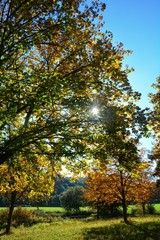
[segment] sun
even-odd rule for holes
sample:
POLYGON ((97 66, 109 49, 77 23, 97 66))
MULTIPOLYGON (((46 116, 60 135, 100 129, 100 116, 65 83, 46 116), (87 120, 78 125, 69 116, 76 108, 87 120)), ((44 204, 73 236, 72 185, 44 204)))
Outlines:
POLYGON ((93 107, 92 110, 92 114, 94 115, 98 115, 99 111, 100 110, 96 107, 93 107))

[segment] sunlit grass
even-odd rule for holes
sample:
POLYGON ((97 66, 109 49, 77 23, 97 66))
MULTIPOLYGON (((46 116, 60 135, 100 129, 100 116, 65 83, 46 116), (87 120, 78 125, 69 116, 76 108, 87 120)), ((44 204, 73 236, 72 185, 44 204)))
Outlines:
MULTIPOLYGON (((41 210, 47 212, 65 212, 65 209, 61 207, 38 207, 40 208, 34 207, 22 207, 25 208, 28 210, 34 211, 37 210, 41 210)), ((1 210, 5 210, 8 208, 6 207, 0 207, 0 212, 1 210)), ((16 207, 15 208, 16 210, 16 207)))
POLYGON ((156 210, 156 212, 159 212, 160 214, 160 204, 154 204, 154 206, 156 210))
MULTIPOLYGON (((56 212, 65 213, 65 209, 61 207, 39 207, 39 210, 41 210, 45 212, 56 212)), ((153 204, 153 206, 154 206, 157 213, 160 213, 160 204, 153 204)), ((128 213, 131 213, 132 209, 136 207, 136 205, 129 205, 128 208, 128 213)), ((38 209, 37 207, 23 207, 26 208, 28 210, 34 211, 38 209)), ((89 211, 92 209, 89 207, 83 207, 82 206, 81 211, 89 211)), ((0 211, 3 210, 8 209, 5 207, 0 207, 0 211)))
MULTIPOLYGON (((128 225, 124 224, 122 218, 114 219, 99 220, 95 220, 91 217, 82 220, 74 219, 76 220, 71 219, 61 218, 61 217, 65 211, 62 207, 40 207, 39 210, 43 212, 48 212, 48 214, 52 214, 51 222, 45 223, 39 223, 27 228, 23 226, 16 228, 12 227, 12 231, 10 235, 3 235, 4 229, 0 230, 0 240, 38 240, 36 239, 45 240, 92 240, 96 239, 105 240, 140 240, 144 239, 155 240, 160 240, 160 215, 150 215, 129 218, 130 224, 128 225)), ((160 204, 155 204, 156 212, 160 211, 160 204)), ((25 207, 29 210, 37 210, 37 207, 25 207)), ((128 212, 135 206, 129 206, 128 212)), ((87 206, 82 210, 90 210, 87 206)), ((0 208, 1 210, 5 208, 0 208)))
POLYGON ((94 240, 98 239, 105 240, 132 240, 153 239, 158 240, 160 239, 160 235, 158 235, 160 232, 160 218, 157 216, 150 217, 148 216, 146 217, 141 217, 131 218, 131 224, 127 225, 123 223, 122 219, 102 220, 97 221, 95 220, 72 220, 62 219, 56 220, 50 223, 42 223, 31 226, 33 227, 26 228, 22 226, 16 229, 12 228, 12 233, 9 235, 1 235, 0 240, 38 240, 36 239, 45 240, 94 240))

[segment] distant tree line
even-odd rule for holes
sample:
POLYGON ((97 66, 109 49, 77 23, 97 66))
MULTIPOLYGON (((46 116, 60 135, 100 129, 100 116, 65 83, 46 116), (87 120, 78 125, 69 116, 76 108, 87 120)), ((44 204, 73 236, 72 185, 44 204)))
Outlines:
MULTIPOLYGON (((40 200, 40 198, 38 202, 29 202, 27 199, 22 201, 21 200, 16 202, 15 205, 19 205, 26 206, 30 205, 35 206, 42 206, 57 207, 61 207, 60 196, 61 198, 62 193, 66 191, 72 187, 73 188, 78 186, 83 187, 85 187, 85 180, 86 179, 82 178, 76 181, 72 181, 70 177, 65 177, 59 176, 55 178, 54 179, 55 183, 53 191, 51 194, 51 196, 46 200, 40 200)), ((5 207, 10 205, 10 203, 5 196, 0 195, 0 205, 1 207, 5 207)))

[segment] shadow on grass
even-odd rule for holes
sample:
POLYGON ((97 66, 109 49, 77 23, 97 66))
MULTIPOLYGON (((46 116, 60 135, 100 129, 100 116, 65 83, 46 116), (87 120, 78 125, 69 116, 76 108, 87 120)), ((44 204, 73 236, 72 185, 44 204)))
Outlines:
POLYGON ((6 225, 4 224, 0 224, 0 232, 1 230, 0 236, 2 236, 6 234, 6 225))
POLYGON ((141 223, 123 224, 124 223, 109 226, 97 228, 86 229, 84 233, 84 239, 87 240, 134 240, 160 240, 160 221, 159 223, 153 222, 149 222, 147 223, 141 223))

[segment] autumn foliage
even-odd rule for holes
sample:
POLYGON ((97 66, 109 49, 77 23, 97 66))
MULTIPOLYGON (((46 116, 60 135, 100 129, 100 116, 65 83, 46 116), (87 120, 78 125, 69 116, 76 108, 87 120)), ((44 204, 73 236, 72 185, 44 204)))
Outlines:
POLYGON ((150 94, 151 102, 153 105, 153 109, 150 120, 150 126, 154 133, 155 144, 153 148, 153 150, 151 156, 152 159, 156 160, 157 164, 157 167, 155 173, 159 178, 160 174, 160 106, 160 77, 158 77, 156 83, 152 85, 153 87, 156 91, 154 94, 150 94))
POLYGON ((22 197, 37 201, 45 196, 48 197, 53 186, 51 171, 61 173, 62 167, 78 175, 81 171, 85 172, 94 165, 97 159, 106 171, 107 175, 96 173, 92 173, 89 179, 97 179, 95 187, 95 201, 107 202, 109 204, 122 202, 126 212, 126 204, 133 199, 131 186, 134 179, 128 170, 132 171, 132 163, 138 163, 137 153, 139 140, 148 130, 147 126, 146 109, 141 109, 136 103, 140 98, 140 93, 133 91, 127 76, 133 69, 123 65, 123 59, 132 52, 123 48, 123 43, 113 44, 113 34, 109 31, 102 31, 104 26, 103 19, 103 12, 106 7, 105 1, 101 1, 69 0, 25 0, 2 0, 0 4, 0 171, 0 179, 1 191, 12 203, 12 213, 15 201, 22 197), (117 159, 121 167, 115 168, 106 167, 110 158, 117 159), (94 117, 91 110, 96 105, 99 109, 99 115, 94 117))
MULTIPOLYGON (((108 31, 102 33, 101 29, 103 26, 102 14, 105 9, 106 4, 100 1, 94 1, 90 5, 81 0, 67 1, 60 0, 52 1, 21 1, 11 1, 5 0, 0 3, 0 24, 1 28, 0 49, 0 90, 1 94, 0 105, 0 163, 8 162, 18 154, 31 155, 35 152, 46 155, 53 161, 54 155, 54 161, 66 155, 68 159, 72 154, 72 160, 83 154, 86 147, 85 137, 86 131, 91 135, 91 128, 95 122, 91 113, 91 109, 92 105, 97 104, 102 108, 102 114, 104 107, 115 106, 121 111, 117 113, 122 117, 127 117, 129 121, 128 126, 135 122, 130 113, 136 118, 136 126, 144 113, 132 102, 138 100, 140 96, 138 93, 133 91, 128 79, 128 75, 132 70, 128 68, 123 68, 122 63, 125 56, 131 52, 124 49, 122 42, 114 46, 112 42, 113 38, 112 33, 108 31)), ((102 121, 105 120, 105 111, 102 115, 102 121)))
POLYGON ((33 161, 28 162, 27 158, 21 157, 12 161, 9 166, 5 163, 0 165, 0 194, 8 200, 9 204, 9 209, 8 222, 6 232, 9 233, 10 229, 12 216, 14 209, 15 205, 19 202, 23 202, 23 200, 30 202, 35 202, 39 201, 46 200, 50 197, 51 191, 52 193, 54 189, 53 174, 53 170, 47 159, 43 157, 38 157, 36 154, 33 161))
POLYGON ((155 182, 151 181, 151 176, 149 172, 149 166, 146 162, 133 167, 135 168, 130 172, 126 169, 118 164, 119 163, 113 162, 115 163, 106 167, 106 169, 101 172, 97 170, 89 173, 88 178, 86 182, 87 186, 87 190, 85 192, 85 197, 90 204, 97 209, 104 208, 106 205, 111 207, 117 204, 123 206, 123 213, 125 222, 127 222, 127 205, 132 203, 136 203, 144 205, 148 202, 155 191, 155 182))

